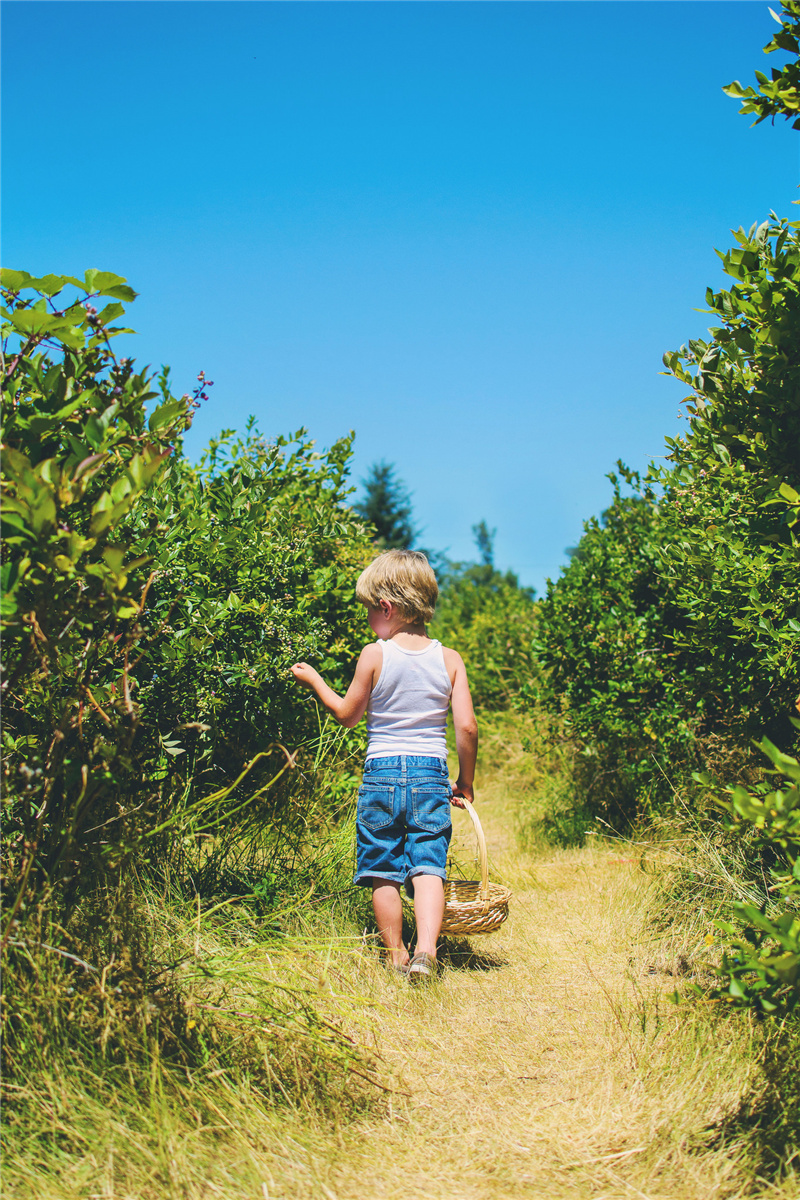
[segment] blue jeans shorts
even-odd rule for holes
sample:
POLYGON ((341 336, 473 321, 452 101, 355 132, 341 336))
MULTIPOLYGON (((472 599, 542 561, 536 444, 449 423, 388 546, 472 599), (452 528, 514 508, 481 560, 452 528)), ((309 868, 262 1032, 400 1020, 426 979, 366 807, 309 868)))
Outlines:
POLYGON ((362 785, 359 789, 356 826, 357 866, 354 882, 361 886, 371 886, 374 880, 386 880, 404 884, 409 895, 413 895, 413 877, 420 874, 435 875, 445 880, 447 853, 452 831, 450 808, 451 789, 445 759, 410 755, 371 758, 365 765, 362 785))

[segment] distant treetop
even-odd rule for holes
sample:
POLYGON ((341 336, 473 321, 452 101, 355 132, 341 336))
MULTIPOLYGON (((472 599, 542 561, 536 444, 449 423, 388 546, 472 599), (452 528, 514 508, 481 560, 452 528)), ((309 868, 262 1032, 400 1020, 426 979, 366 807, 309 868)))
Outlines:
POLYGON ((403 482, 396 477, 394 466, 384 461, 372 465, 366 477, 361 482, 364 489, 364 498, 353 505, 355 511, 374 526, 377 534, 376 543, 381 549, 410 549, 418 535, 418 531, 413 524, 411 498, 403 482))

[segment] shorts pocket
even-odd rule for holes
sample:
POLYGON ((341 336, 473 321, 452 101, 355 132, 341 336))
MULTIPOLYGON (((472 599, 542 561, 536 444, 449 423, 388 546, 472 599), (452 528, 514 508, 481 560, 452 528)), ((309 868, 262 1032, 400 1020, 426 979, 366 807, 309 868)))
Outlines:
POLYGON ((357 814, 357 820, 369 829, 379 829, 391 824, 394 818, 394 798, 395 790, 394 786, 371 783, 362 783, 358 793, 357 814))
POLYGON ((412 810, 414 821, 418 828, 430 832, 439 832, 451 826, 450 807, 450 790, 448 785, 444 783, 435 784, 430 783, 412 789, 412 810))

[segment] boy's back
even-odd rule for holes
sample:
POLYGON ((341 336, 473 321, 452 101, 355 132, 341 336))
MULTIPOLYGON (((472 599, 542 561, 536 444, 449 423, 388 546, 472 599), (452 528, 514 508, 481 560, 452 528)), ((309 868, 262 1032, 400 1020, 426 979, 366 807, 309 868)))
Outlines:
POLYGON ((372 688, 367 707, 368 750, 367 760, 387 754, 415 754, 446 758, 446 723, 453 685, 448 673, 441 643, 431 639, 423 649, 405 649, 392 638, 378 642, 382 651, 382 665, 378 681, 372 688))

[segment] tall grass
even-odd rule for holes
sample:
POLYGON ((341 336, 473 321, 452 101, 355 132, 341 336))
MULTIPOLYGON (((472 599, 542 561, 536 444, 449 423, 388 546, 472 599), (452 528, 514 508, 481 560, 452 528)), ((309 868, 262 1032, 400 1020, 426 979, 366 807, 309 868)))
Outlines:
POLYGON ((435 1142, 438 1162, 431 1178, 442 1196, 574 1195, 769 1196, 789 1200, 796 1192, 800 1062, 796 1025, 770 1025, 714 1005, 670 1002, 669 994, 712 979, 715 947, 706 943, 713 921, 736 898, 761 896, 748 853, 692 815, 621 839, 593 836, 584 848, 552 848, 540 820, 566 775, 562 752, 530 715, 497 714, 481 721, 483 745, 476 792, 495 870, 515 889, 511 920, 488 942, 445 949, 446 976, 426 995, 413 993, 383 970, 362 891, 351 885, 355 767, 348 747, 324 741, 300 755, 284 799, 285 819, 271 830, 247 830, 247 855, 234 839, 192 838, 184 846, 183 871, 131 878, 116 893, 84 898, 63 929, 46 903, 22 913, 5 949, 4 1194, 15 1200, 273 1198, 396 1196, 428 1186, 417 1167, 435 1142), (185 887, 213 859, 204 890, 185 887))
POLYGON ((701 1148, 727 1150, 739 1158, 741 1177, 748 1181, 739 1195, 800 1195, 800 1022, 797 1011, 766 1020, 756 1012, 735 1010, 720 994, 718 969, 727 940, 716 923, 734 919, 735 905, 744 903, 769 914, 774 903, 766 870, 751 832, 726 828, 711 812, 700 813, 676 791, 673 814, 653 819, 631 838, 616 840, 624 853, 654 880, 646 904, 642 906, 639 952, 631 964, 634 971, 666 980, 681 1030, 695 1028, 702 1039, 697 1052, 712 1058, 735 1047, 746 1081, 740 1092, 697 1141, 701 1148))
POLYGON ((174 1148, 189 1138, 233 1137, 242 1153, 265 1138, 275 1116, 324 1126, 349 1119, 384 1096, 383 1069, 363 1028, 364 1001, 348 962, 372 953, 369 936, 365 944, 362 892, 352 887, 354 748, 321 723, 318 737, 291 756, 282 796, 271 797, 272 822, 258 822, 258 797, 243 803, 240 783, 172 818, 169 843, 156 858, 84 895, 65 914, 57 894, 45 891, 21 904, 3 948, 3 1076, 6 1162, 3 1193, 12 1196, 111 1194, 124 1178, 124 1194, 139 1197, 192 1194, 174 1148))
MULTIPOLYGON (((59 946, 60 932, 44 916, 6 947, 4 1004, 7 1016, 4 1049, 5 1196, 108 1194, 109 1155, 116 1161, 115 1187, 126 1181, 122 1196, 192 1195, 186 1147, 188 1141, 205 1142, 204 1159, 216 1137, 253 1149, 262 1142, 277 1113, 321 1127, 339 1123, 382 1101, 385 1072, 362 1026, 363 997, 348 975, 350 960, 364 955, 362 932, 324 906, 302 917, 293 904, 264 920, 255 908, 235 898, 208 907, 145 887, 135 896, 120 897, 118 925, 105 940, 104 954, 96 937, 81 947, 85 957, 59 946)), ((79 945, 74 931, 68 944, 79 945)))

